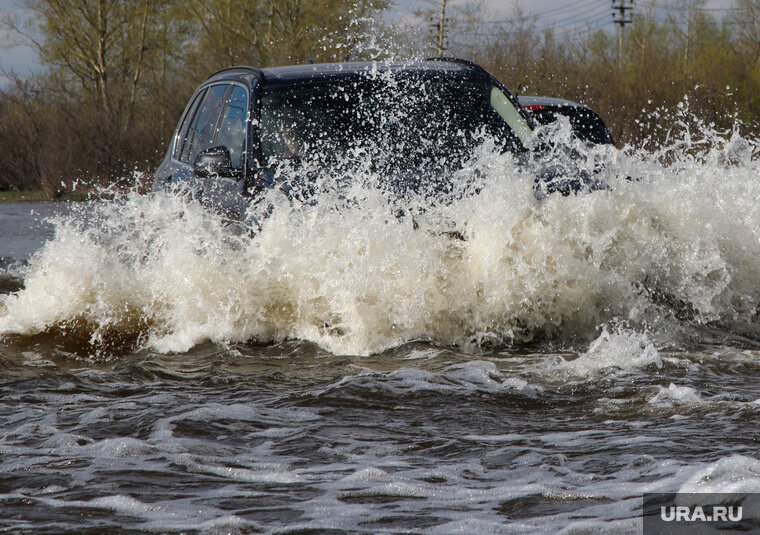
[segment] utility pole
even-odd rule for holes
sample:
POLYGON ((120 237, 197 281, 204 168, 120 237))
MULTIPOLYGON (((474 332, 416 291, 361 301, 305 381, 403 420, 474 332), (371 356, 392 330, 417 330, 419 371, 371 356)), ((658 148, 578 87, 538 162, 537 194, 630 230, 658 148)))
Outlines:
POLYGON ((446 4, 447 0, 442 0, 440 20, 438 26, 438 44, 437 46, 439 57, 443 57, 444 45, 445 21, 445 14, 446 4))
POLYGON ((632 24, 633 0, 612 0, 612 11, 613 23, 618 24, 618 65, 620 69, 622 67, 623 53, 623 29, 626 24, 632 24), (617 10, 617 14, 613 12, 617 10), (626 12, 631 12, 627 14, 626 12))

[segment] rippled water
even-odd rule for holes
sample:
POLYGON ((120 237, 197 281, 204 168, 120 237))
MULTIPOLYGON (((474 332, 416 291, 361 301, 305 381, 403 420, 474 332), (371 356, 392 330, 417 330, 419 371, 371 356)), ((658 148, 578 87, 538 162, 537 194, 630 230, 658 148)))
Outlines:
POLYGON ((609 188, 576 196, 535 199, 531 177, 505 156, 483 155, 478 173, 480 194, 427 210, 417 223, 401 218, 372 188, 352 191, 353 205, 325 190, 316 205, 296 206, 271 198, 276 210, 254 237, 231 233, 220 218, 181 197, 127 195, 116 200, 68 207, 45 228, 33 214, 53 210, 52 205, 0 205, 0 333, 0 528, 14 533, 343 533, 639 533, 642 493, 686 491, 747 492, 760 490, 758 438, 760 359, 757 307, 760 302, 760 179, 748 140, 739 139, 714 150, 661 165, 657 155, 598 154, 612 163, 609 188), (454 223, 464 241, 440 231, 454 223))
POLYGON ((16 350, 4 348, 0 482, 0 525, 21 533, 143 532, 244 533, 263 531, 322 532, 553 533, 573 528, 582 533, 637 533, 641 493, 677 489, 758 490, 760 463, 757 459, 758 353, 721 348, 702 353, 655 354, 643 338, 619 333, 604 336, 593 354, 556 354, 529 350, 473 355, 413 343, 379 356, 338 358, 303 342, 222 347, 206 344, 178 355, 133 354, 107 366, 80 363, 41 341, 16 350), (652 352, 647 362, 628 368, 623 362, 603 368, 589 362, 600 356, 640 355, 652 352))

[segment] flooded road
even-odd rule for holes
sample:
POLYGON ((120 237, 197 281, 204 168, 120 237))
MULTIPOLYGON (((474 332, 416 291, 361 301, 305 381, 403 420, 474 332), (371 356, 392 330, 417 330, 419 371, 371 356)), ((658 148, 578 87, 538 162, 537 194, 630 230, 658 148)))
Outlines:
POLYGON ((382 210, 276 213, 255 237, 228 234, 220 219, 181 198, 132 196, 90 205, 0 204, 0 332, 0 530, 23 533, 641 533, 641 496, 648 492, 760 490, 758 427, 760 420, 760 340, 754 333, 760 283, 760 222, 753 168, 710 178, 705 169, 698 179, 673 174, 667 188, 624 181, 614 190, 541 202, 514 191, 445 208, 447 219, 465 223, 465 240, 456 240, 388 218, 382 210), (47 225, 38 218, 65 211, 47 225))

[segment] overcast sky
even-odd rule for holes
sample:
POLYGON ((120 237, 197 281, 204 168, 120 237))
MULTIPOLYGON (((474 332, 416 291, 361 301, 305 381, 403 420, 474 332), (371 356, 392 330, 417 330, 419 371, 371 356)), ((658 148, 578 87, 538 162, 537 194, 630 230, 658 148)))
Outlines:
MULTIPOLYGON (((578 25, 579 26, 613 30, 611 0, 521 0, 522 7, 526 15, 535 15, 539 27, 553 26, 559 31, 564 31, 578 25)), ((10 46, 14 38, 0 30, 0 69, 12 69, 22 74, 39 67, 35 52, 26 46, 10 46)), ((509 19, 513 11, 515 0, 485 0, 494 21, 509 19)), ((733 0, 706 0, 705 8, 717 18, 721 18, 733 4, 733 0)), ((418 0, 395 0, 399 17, 406 15, 418 7, 428 6, 439 1, 425 2, 418 0)), ((14 0, 0 0, 0 13, 17 10, 13 7, 18 3, 14 0)), ((469 0, 448 0, 450 6, 464 3, 469 0)))

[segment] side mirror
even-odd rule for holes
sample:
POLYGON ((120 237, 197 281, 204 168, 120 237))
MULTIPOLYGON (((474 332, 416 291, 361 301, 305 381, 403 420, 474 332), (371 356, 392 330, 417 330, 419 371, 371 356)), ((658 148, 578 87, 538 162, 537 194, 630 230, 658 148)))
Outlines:
POLYGON ((230 151, 227 147, 221 146, 217 146, 205 150, 199 153, 194 160, 193 165, 195 177, 204 178, 213 176, 224 177, 233 177, 235 173, 232 167, 230 151))

